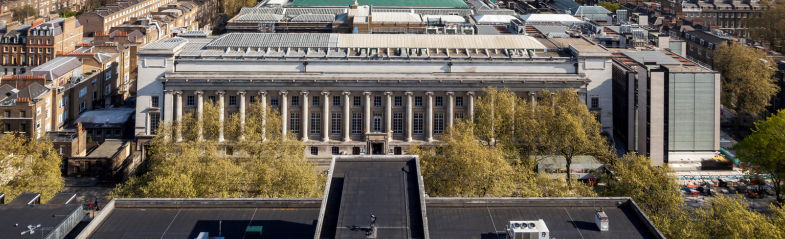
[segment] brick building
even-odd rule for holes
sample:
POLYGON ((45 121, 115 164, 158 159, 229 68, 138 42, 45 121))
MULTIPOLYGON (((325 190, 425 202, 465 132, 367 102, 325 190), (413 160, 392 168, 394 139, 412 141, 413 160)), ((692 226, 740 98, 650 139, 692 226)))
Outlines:
POLYGON ((18 89, 8 84, 3 84, 0 88, 0 110, 3 114, 3 132, 17 132, 27 136, 37 138, 43 135, 47 131, 51 130, 51 124, 46 124, 53 118, 50 107, 53 105, 52 94, 52 90, 35 81, 23 88, 18 89))
POLYGON ((3 1, 0 5, 0 14, 8 12, 13 12, 14 10, 23 8, 25 5, 29 5, 34 8, 39 16, 45 16, 52 12, 55 12, 62 8, 68 7, 73 11, 80 11, 84 6, 85 0, 26 0, 17 0, 15 1, 3 1))
POLYGON ((113 27, 121 25, 133 18, 140 18, 148 16, 152 12, 156 11, 160 7, 167 5, 172 0, 149 0, 145 1, 135 0, 130 0, 126 1, 119 1, 83 14, 79 15, 78 19, 87 26, 84 29, 85 35, 92 36, 97 32, 108 32, 113 27))
POLYGON ((62 51, 68 52, 75 49, 76 45, 82 42, 82 25, 73 17, 69 18, 59 18, 44 22, 38 25, 24 25, 13 27, 13 25, 9 25, 10 30, 5 33, 0 44, 0 52, 3 69, 1 73, 5 75, 22 74, 31 68, 44 64, 57 56, 55 52, 62 51))

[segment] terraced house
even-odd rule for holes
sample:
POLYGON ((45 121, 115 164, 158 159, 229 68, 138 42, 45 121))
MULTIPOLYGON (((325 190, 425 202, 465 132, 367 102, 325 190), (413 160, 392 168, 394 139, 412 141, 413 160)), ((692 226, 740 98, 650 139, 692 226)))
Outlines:
POLYGON ((10 29, 5 32, 0 43, 2 60, 2 75, 8 75, 23 74, 32 68, 43 64, 57 57, 57 52, 68 52, 74 50, 77 44, 81 44, 83 37, 83 27, 75 17, 68 18, 59 18, 44 22, 38 25, 20 25, 12 24, 8 25, 6 29, 10 29))

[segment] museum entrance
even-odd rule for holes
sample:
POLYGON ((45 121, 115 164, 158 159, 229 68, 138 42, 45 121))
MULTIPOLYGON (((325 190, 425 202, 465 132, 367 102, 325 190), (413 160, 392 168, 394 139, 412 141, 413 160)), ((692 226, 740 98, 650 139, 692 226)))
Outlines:
POLYGON ((366 149, 368 149, 367 154, 372 155, 385 155, 388 153, 387 150, 388 134, 379 132, 373 132, 371 133, 366 133, 366 149))

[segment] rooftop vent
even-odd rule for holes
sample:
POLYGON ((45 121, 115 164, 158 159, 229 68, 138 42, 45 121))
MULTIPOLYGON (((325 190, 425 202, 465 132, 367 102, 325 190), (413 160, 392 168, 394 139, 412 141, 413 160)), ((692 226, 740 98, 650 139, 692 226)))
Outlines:
POLYGON ((601 210, 597 210, 595 214, 595 222, 597 226, 600 231, 608 231, 608 222, 609 222, 608 218, 606 214, 602 208, 599 209, 601 210))
POLYGON ((510 221, 509 225, 507 229, 508 238, 513 239, 545 239, 549 238, 549 231, 543 220, 539 219, 538 221, 510 221))

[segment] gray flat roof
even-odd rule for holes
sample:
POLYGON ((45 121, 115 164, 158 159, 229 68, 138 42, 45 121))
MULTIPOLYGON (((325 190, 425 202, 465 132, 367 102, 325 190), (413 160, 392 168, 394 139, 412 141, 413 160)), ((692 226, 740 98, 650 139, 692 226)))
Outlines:
POLYGON ((465 238, 494 238, 504 236, 505 226, 512 221, 534 221, 543 219, 550 234, 547 238, 578 238, 589 239, 612 238, 617 239, 657 238, 646 226, 646 222, 638 217, 628 199, 606 200, 600 198, 596 202, 589 198, 582 199, 578 198, 549 198, 489 199, 475 198, 471 204, 463 200, 454 200, 447 198, 432 198, 427 200, 427 209, 429 234, 432 239, 465 238), (594 220, 595 212, 602 208, 609 217, 609 231, 603 232, 599 231, 594 220))
POLYGON ((130 117, 133 113, 135 109, 133 108, 109 108, 101 110, 94 110, 85 112, 75 121, 83 123, 81 124, 123 124, 128 121, 130 117))
POLYGON ((629 51, 625 52, 620 52, 635 61, 639 63, 650 62, 656 62, 656 64, 669 65, 681 65, 681 62, 659 51, 629 51))
POLYGON ((261 226, 263 231, 262 236, 252 238, 279 238, 312 239, 314 234, 319 214, 319 199, 292 200, 264 199, 251 199, 234 198, 230 199, 118 199, 114 201, 113 209, 107 209, 108 217, 101 221, 91 233, 88 229, 82 232, 91 238, 109 239, 132 238, 195 238, 202 232, 208 232, 211 237, 221 236, 227 239, 240 239, 251 234, 246 235, 246 227, 252 227, 261 226))

